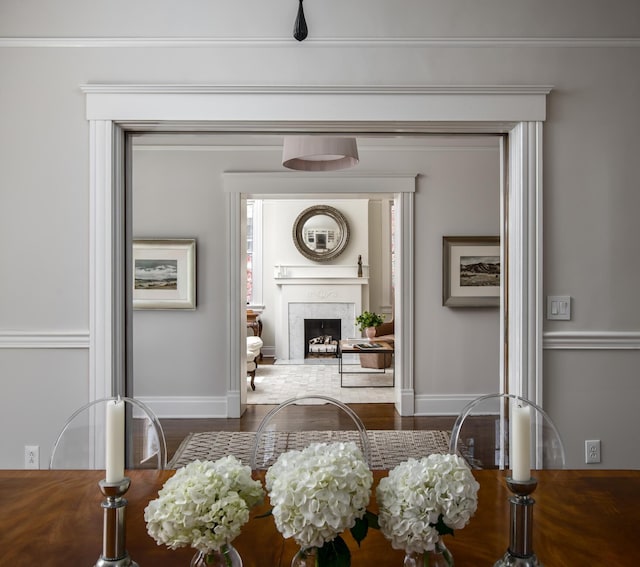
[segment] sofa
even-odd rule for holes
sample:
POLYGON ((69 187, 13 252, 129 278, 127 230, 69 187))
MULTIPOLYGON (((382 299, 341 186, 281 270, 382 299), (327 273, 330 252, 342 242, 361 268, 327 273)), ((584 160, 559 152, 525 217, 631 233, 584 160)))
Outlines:
POLYGON ((257 336, 247 336, 246 340, 247 344, 246 357, 246 362, 247 374, 250 378, 250 383, 252 390, 255 390, 255 373, 258 366, 258 362, 263 344, 263 342, 261 338, 257 336))
MULTIPOLYGON (((360 363, 362 368, 383 369, 391 367, 393 360, 393 354, 368 354, 360 354, 360 363)), ((386 342, 392 346, 394 346, 394 322, 393 320, 383 323, 376 328, 376 332, 375 339, 386 342)))

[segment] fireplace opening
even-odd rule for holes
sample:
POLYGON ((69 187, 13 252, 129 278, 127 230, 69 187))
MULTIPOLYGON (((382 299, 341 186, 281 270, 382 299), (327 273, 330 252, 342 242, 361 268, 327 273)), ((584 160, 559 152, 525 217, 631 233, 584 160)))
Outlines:
POLYGON ((305 358, 336 357, 338 342, 341 338, 341 319, 304 319, 304 332, 305 358))

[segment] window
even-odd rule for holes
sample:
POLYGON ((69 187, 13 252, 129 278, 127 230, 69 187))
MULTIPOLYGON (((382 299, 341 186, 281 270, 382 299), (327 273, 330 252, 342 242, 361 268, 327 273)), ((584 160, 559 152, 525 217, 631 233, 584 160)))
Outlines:
POLYGON ((246 259, 246 267, 247 295, 246 302, 248 306, 261 306, 262 300, 262 200, 257 200, 249 199, 247 202, 247 216, 246 239, 247 250, 246 259))

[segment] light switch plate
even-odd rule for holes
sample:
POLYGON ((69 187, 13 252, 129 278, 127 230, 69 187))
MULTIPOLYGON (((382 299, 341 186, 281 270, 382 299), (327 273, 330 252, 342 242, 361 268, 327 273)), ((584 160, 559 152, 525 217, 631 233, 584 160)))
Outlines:
POLYGON ((547 320, 571 320, 571 296, 547 296, 547 320))

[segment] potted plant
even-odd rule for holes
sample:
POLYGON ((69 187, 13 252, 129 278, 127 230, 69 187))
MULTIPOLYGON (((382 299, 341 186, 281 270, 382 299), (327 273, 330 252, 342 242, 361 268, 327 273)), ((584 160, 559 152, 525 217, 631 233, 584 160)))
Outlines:
POLYGON ((356 318, 356 322, 361 332, 365 332, 368 338, 373 338, 375 335, 375 327, 381 325, 384 321, 384 316, 369 311, 365 311, 356 318))

